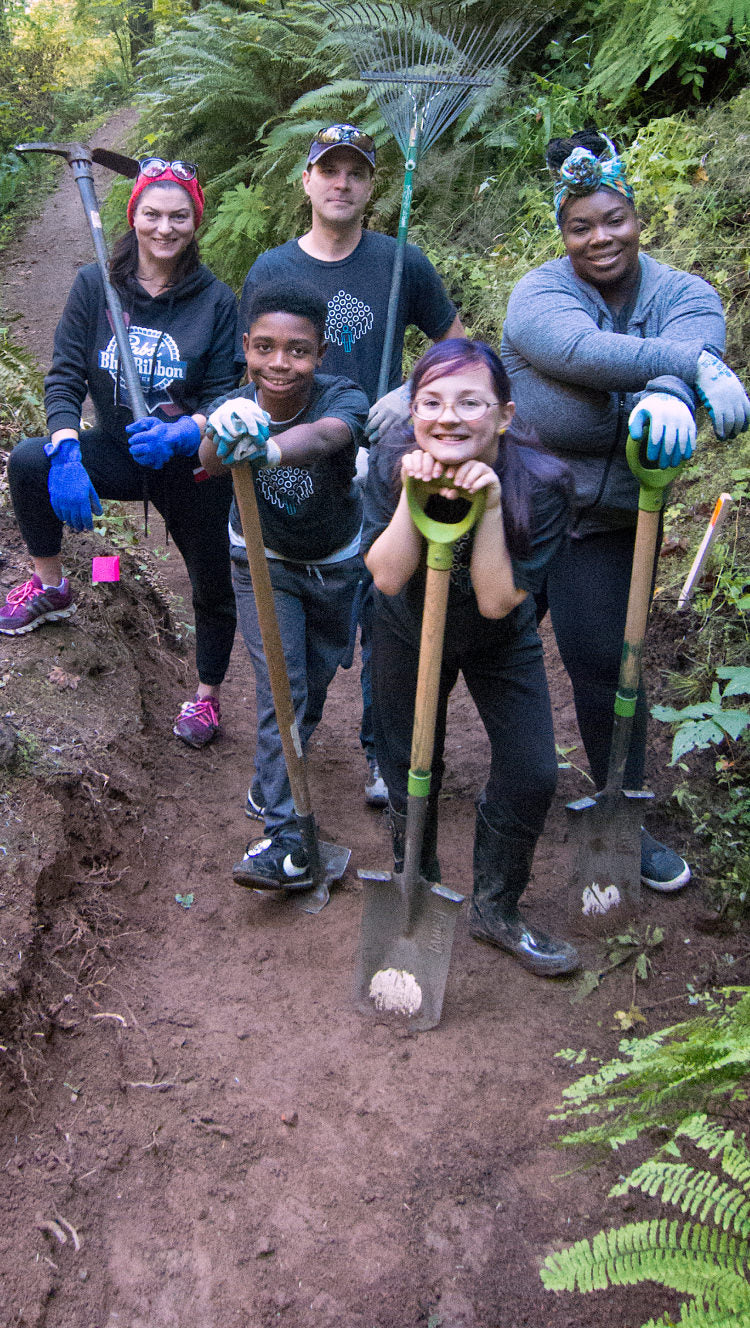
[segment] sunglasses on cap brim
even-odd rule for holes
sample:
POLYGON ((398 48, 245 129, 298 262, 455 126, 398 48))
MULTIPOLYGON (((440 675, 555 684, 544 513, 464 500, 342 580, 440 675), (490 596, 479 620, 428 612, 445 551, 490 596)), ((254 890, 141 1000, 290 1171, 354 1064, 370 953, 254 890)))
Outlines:
POLYGON ((315 134, 312 143, 326 146, 341 145, 349 145, 362 149, 367 152, 375 152, 375 141, 369 134, 352 126, 344 125, 334 125, 315 134))
POLYGON ((140 160, 138 164, 140 176, 150 179, 154 179, 170 171, 175 178, 186 182, 197 179, 198 169, 196 164, 180 160, 170 161, 157 157, 147 157, 140 160))

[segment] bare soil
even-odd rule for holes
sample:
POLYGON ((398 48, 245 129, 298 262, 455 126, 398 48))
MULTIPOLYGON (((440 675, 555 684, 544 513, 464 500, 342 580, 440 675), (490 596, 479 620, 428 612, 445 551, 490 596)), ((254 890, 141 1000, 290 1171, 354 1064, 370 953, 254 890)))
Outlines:
MULTIPOLYGON (((255 830, 242 811, 254 740, 253 675, 240 642, 223 692, 224 733, 212 747, 197 753, 174 740, 170 724, 192 681, 188 583, 178 555, 156 530, 123 555, 120 583, 91 586, 90 557, 117 550, 108 537, 69 537, 64 558, 79 590, 76 617, 19 639, 0 638, 0 708, 21 740, 14 761, 0 773, 0 1040, 4 1085, 0 1099, 2 1326, 45 1328, 414 1328, 594 1328, 606 1312, 610 1323, 631 1328, 676 1302, 653 1288, 576 1298, 545 1293, 537 1271, 545 1254, 638 1210, 633 1200, 607 1199, 620 1159, 580 1170, 579 1158, 557 1152, 551 1115, 573 1073, 554 1053, 568 1046, 611 1057, 621 1034, 613 1013, 637 1003, 652 1028, 687 1017, 686 982, 749 981, 747 960, 727 967, 727 941, 695 928, 700 889, 644 899, 641 927, 659 923, 667 932, 645 986, 623 965, 584 1000, 571 1004, 577 980, 540 981, 500 953, 474 943, 459 920, 442 1023, 423 1036, 356 1013, 350 995, 361 904, 356 868, 390 865, 384 816, 364 806, 365 765, 359 747, 358 666, 337 676, 309 757, 313 799, 322 836, 352 847, 351 868, 317 917, 234 886, 230 872, 255 830)), ((90 252, 70 181, 65 180, 43 216, 4 262, 6 308, 25 313, 13 332, 44 359, 75 268, 90 252)), ((452 701, 440 840, 444 881, 469 893, 474 796, 482 784, 487 754, 484 733, 461 687, 452 701)), ((527 898, 528 916, 551 929, 565 932, 565 802, 588 790, 582 773, 564 769, 527 898)), ((579 743, 567 680, 548 634, 546 639, 558 741, 566 751, 579 743)), ((27 575, 25 554, 0 487, 0 593, 27 575)), ((660 617, 650 664, 653 678, 676 653, 674 625, 660 617)), ((671 789, 664 739, 655 736, 649 777, 661 796, 671 789)), ((581 941, 585 967, 603 968, 603 947, 581 941)), ((118 147, 127 116, 105 128, 98 140, 118 147)), ((667 833, 678 846, 685 828, 673 823, 667 833)))

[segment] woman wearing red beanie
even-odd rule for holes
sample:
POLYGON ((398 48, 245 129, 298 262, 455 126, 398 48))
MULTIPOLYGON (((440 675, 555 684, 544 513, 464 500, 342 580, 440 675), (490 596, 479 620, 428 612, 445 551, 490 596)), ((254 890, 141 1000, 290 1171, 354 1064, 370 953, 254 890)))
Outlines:
POLYGON ((194 164, 151 157, 141 161, 127 210, 130 229, 115 245, 109 271, 122 302, 131 346, 149 414, 134 420, 97 264, 80 269, 55 334, 53 363, 44 385, 49 437, 22 440, 11 454, 8 472, 14 511, 34 565, 32 579, 11 591, 0 609, 0 632, 13 637, 74 613, 76 605, 60 559, 63 524, 77 531, 93 528, 93 515, 101 512, 99 498, 153 502, 186 563, 192 586, 196 628, 197 693, 183 705, 173 727, 176 735, 193 746, 203 746, 217 734, 220 719, 218 691, 227 668, 235 630, 234 596, 231 583, 227 527, 232 490, 229 480, 205 477, 197 458, 206 405, 235 386, 234 346, 237 307, 233 293, 200 262, 195 233, 203 215, 203 196, 194 164), (88 391, 95 406, 95 427, 80 430, 81 407, 88 391))

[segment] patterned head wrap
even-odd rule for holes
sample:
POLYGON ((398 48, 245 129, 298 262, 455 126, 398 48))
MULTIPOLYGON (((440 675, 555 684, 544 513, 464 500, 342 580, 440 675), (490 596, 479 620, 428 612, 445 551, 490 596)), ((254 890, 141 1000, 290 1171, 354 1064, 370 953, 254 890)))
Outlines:
POLYGON ((634 191, 627 181, 625 167, 610 139, 601 134, 607 145, 609 156, 598 159, 588 148, 577 146, 563 162, 554 189, 554 205, 556 221, 559 227, 562 209, 569 198, 589 195, 602 188, 608 188, 634 203, 634 191))

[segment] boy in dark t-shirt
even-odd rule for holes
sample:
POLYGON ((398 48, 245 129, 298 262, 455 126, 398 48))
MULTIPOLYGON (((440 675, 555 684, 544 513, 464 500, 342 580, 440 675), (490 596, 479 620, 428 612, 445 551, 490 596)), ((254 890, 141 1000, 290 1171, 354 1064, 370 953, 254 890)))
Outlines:
MULTIPOLYGON (((361 499, 355 479, 356 452, 369 409, 366 395, 349 379, 317 373, 325 347, 326 302, 312 289, 275 283, 255 289, 248 311, 248 327, 243 342, 250 385, 214 402, 208 412, 209 431, 201 445, 200 459, 210 474, 247 457, 252 462, 260 519, 291 690, 303 750, 320 719, 328 687, 347 648, 352 605, 362 567, 358 556, 362 516, 361 499)), ((230 513, 230 544, 239 622, 255 671, 258 732, 251 797, 265 820, 265 836, 251 842, 232 875, 238 884, 269 889, 306 889, 312 884, 308 861, 301 842, 278 729, 239 514, 235 502, 230 513)))

